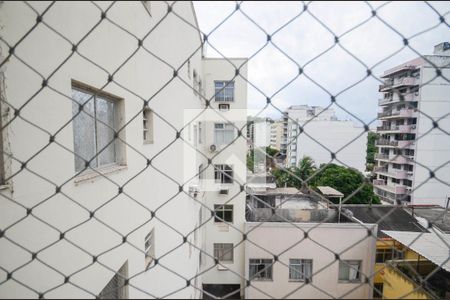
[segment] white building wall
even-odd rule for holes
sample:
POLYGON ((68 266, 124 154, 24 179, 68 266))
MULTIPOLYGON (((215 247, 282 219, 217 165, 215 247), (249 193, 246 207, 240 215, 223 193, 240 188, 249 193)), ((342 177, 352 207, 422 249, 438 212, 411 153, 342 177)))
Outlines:
MULTIPOLYGON (((434 68, 429 66, 422 67, 421 81, 426 84, 420 88, 420 100, 418 104, 418 108, 420 112, 418 116, 416 140, 416 152, 414 169, 412 204, 435 204, 445 208, 447 197, 450 197, 450 188, 448 184, 450 181, 450 164, 448 163, 450 158, 450 139, 447 133, 450 132, 450 83, 441 77, 436 78, 436 72, 434 68), (437 121, 439 128, 432 129, 433 124, 430 118, 437 121), (430 170, 434 171, 435 178, 430 179, 430 170)), ((441 68, 442 73, 446 78, 450 78, 450 67, 441 68)))
MULTIPOLYGON (((151 1, 151 18, 140 2, 116 2, 106 15, 141 39, 161 20, 165 18, 145 40, 144 47, 174 67, 179 67, 191 54, 190 70, 185 64, 178 72, 178 78, 173 79, 173 69, 141 49, 113 76, 116 83, 107 84, 108 75, 114 72, 138 47, 138 41, 121 29, 104 20, 78 47, 78 53, 71 54, 72 45, 40 23, 15 49, 15 53, 45 77, 49 76, 67 58, 62 67, 48 79, 48 86, 32 97, 41 88, 42 78, 13 55, 2 69, 5 79, 5 99, 13 108, 20 108, 28 99, 33 98, 20 111, 21 118, 14 118, 11 108, 2 121, 12 120, 5 131, 6 143, 15 159, 6 159, 7 177, 15 174, 1 190, 0 205, 0 226, 6 238, 0 238, 0 265, 8 272, 25 265, 11 274, 14 279, 0 285, 0 297, 38 297, 36 293, 15 281, 21 282, 41 294, 53 288, 44 298, 91 297, 99 293, 123 264, 128 261, 129 298, 167 297, 172 298, 198 298, 201 294, 191 286, 186 288, 186 280, 194 277, 199 272, 199 255, 197 250, 183 241, 183 237, 199 246, 202 242, 200 237, 194 238, 194 230, 198 225, 199 204, 182 192, 178 193, 180 185, 188 193, 188 186, 183 184, 188 174, 195 177, 198 169, 181 169, 186 159, 193 159, 182 155, 185 143, 179 139, 171 145, 176 136, 176 130, 183 127, 184 109, 202 109, 205 105, 185 82, 192 83, 192 73, 194 69, 202 76, 202 65, 199 33, 173 14, 166 15, 168 6, 164 3, 151 1), (74 166, 72 123, 65 124, 72 118, 71 83, 72 79, 105 91, 121 98, 121 119, 126 125, 120 136, 125 142, 124 165, 112 167, 102 176, 76 177, 74 166), (144 144, 142 137, 142 115, 143 99, 151 99, 149 106, 154 112, 154 135, 152 144, 144 144), (144 238, 153 228, 155 233, 155 255, 159 263, 145 273, 144 238), (50 134, 56 134, 55 142, 47 146, 50 134), (79 53, 100 65, 104 70, 83 58, 79 53), (64 276, 70 276, 70 282, 81 288, 64 282, 64 276), (31 262, 31 253, 37 253, 36 259, 31 262), (26 219, 26 208, 33 209, 26 219), (21 170, 21 162, 26 162, 26 169, 21 170), (115 232, 105 226, 102 222, 114 228, 115 232), (151 211, 155 212, 157 219, 151 217, 151 211), (56 187, 61 187, 61 192, 55 193, 56 187), (90 219, 89 211, 96 213, 90 219), (127 244, 121 239, 127 235, 127 244), (56 268, 59 273, 43 264, 56 268), (151 165, 147 166, 147 159, 151 159, 151 165), (123 187, 123 192, 119 194, 119 187, 123 187), (43 219, 48 225, 36 219, 43 219)), ((91 3, 81 2, 57 2, 43 17, 46 23, 75 44, 100 20, 100 10, 91 3)), ((22 2, 7 2, 0 4, 1 37, 12 46, 36 23, 36 14, 22 2)), ((197 24, 191 2, 181 2, 173 5, 173 10, 192 24, 197 24)), ((31 2, 32 6, 41 14, 50 3, 31 2)), ((220 66, 208 69, 205 79, 213 79, 220 66)), ((2 61, 7 55, 8 47, 0 41, 2 61)), ((3 269, 0 273, 0 281, 5 281, 7 274, 3 269)), ((194 140, 184 131, 181 135, 188 141, 194 140)), ((97 3, 105 10, 111 3, 97 3)), ((238 150, 245 155, 245 143, 238 150)), ((191 281, 201 287, 201 279, 191 281)), ((197 195, 200 202, 204 194, 197 195)))
POLYGON ((305 156, 311 156, 318 166, 323 163, 333 163, 357 169, 361 172, 365 171, 367 135, 363 128, 355 126, 352 121, 312 121, 304 126, 304 133, 300 134, 297 140, 297 163, 305 156), (332 161, 331 155, 330 151, 336 154, 336 159, 332 161))
MULTIPOLYGON (((205 152, 212 160, 212 164, 228 164, 233 166, 234 184, 214 184, 214 170, 211 164, 206 173, 206 205, 214 211, 214 204, 232 204, 234 209, 233 224, 229 225, 214 222, 214 218, 205 210, 204 219, 206 223, 204 245, 204 250, 212 256, 214 252, 214 243, 233 243, 236 247, 234 251, 234 260, 232 264, 224 265, 226 270, 219 270, 212 257, 204 255, 202 260, 203 280, 203 284, 243 284, 241 277, 244 271, 244 244, 239 244, 242 240, 245 218, 245 194, 242 190, 246 180, 246 161, 247 143, 243 137, 246 133, 245 128, 247 120, 247 83, 239 76, 235 78, 235 68, 242 66, 239 71, 243 77, 247 77, 247 59, 230 59, 234 66, 225 60, 217 59, 205 59, 203 64, 205 77, 206 99, 213 99, 214 91, 214 80, 235 80, 234 102, 230 102, 230 111, 221 111, 220 114, 211 113, 214 119, 224 123, 226 119, 242 130, 242 136, 231 144, 220 146, 213 152, 209 151, 210 145, 214 144, 214 120, 208 123, 209 129, 205 141, 205 152), (226 186, 229 190, 228 195, 219 194, 219 186, 226 186)), ((218 111, 218 103, 213 100, 210 105, 218 111)))
POLYGON ((265 147, 270 145, 271 133, 271 123, 262 121, 263 122, 255 122, 254 125, 254 146, 257 147, 265 147))
POLYGON ((245 274, 249 277, 249 258, 262 258, 273 259, 275 254, 279 261, 285 264, 277 263, 273 264, 273 280, 267 281, 260 281, 252 280, 250 285, 246 290, 246 298, 250 299, 261 298, 268 298, 267 294, 275 298, 304 298, 308 299, 323 298, 343 298, 366 299, 372 297, 372 289, 369 284, 359 283, 338 283, 338 276, 339 264, 335 257, 335 253, 339 254, 339 258, 343 260, 362 260, 362 274, 372 275, 374 271, 376 237, 367 237, 367 227, 376 232, 376 225, 364 225, 347 223, 335 224, 295 223, 295 224, 270 222, 262 224, 256 223, 246 223, 246 229, 249 242, 245 242, 245 274), (301 287, 305 283, 289 281, 289 262, 291 258, 304 259, 312 259, 313 276, 312 283, 301 287), (303 237, 303 231, 308 231, 309 237, 299 242, 303 237), (323 292, 314 287, 321 288, 323 292))
POLYGON ((334 110, 315 106, 300 105, 290 107, 287 111, 289 118, 287 122, 287 140, 288 138, 286 166, 297 166, 304 156, 310 156, 316 162, 317 166, 324 163, 333 163, 354 168, 362 172, 365 171, 367 139, 367 134, 362 127, 356 127, 352 121, 345 121, 337 120, 334 110), (331 152, 336 153, 337 159, 332 161, 331 152), (303 127, 304 132, 300 133, 299 129, 299 125, 303 127))

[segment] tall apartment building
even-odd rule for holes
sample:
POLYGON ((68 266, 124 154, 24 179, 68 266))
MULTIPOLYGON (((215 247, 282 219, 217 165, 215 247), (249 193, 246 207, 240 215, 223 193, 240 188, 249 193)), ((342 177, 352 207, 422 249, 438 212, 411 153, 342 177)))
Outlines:
POLYGON ((283 134, 284 132, 284 124, 283 120, 276 120, 278 121, 274 121, 271 125, 270 132, 270 145, 271 147, 279 150, 282 148, 282 144, 284 140, 283 134))
MULTIPOLYGON (((204 59, 195 13, 191 2, 176 2, 171 7, 172 13, 168 13, 168 4, 156 1, 137 2, 95 3, 86 2, 30 3, 6 2, 0 3, 0 89, 1 133, 0 240, 0 298, 92 298, 96 296, 103 298, 201 298, 203 284, 242 284, 241 278, 230 271, 218 269, 211 256, 222 257, 222 250, 232 244, 236 245, 242 236, 236 228, 244 230, 245 195, 233 197, 241 187, 229 178, 245 181, 245 140, 239 139, 223 150, 239 134, 232 124, 243 126, 246 117, 232 116, 231 108, 246 110, 246 83, 238 78, 232 81, 236 69, 226 59, 204 59), (222 114, 232 118, 231 123, 211 111, 211 107, 223 109, 222 114), (207 111, 204 116, 190 119, 191 112, 207 111), (208 108, 203 97, 212 98, 216 95, 208 108), (220 218, 212 218, 208 208, 217 213, 220 218), (225 226, 221 220, 229 221, 234 226, 225 226)), ((235 249, 229 268, 243 273, 243 247, 235 249)), ((245 59, 230 59, 239 67, 245 59)), ((246 76, 244 67, 239 71, 246 76)))
POLYGON ((300 105, 289 107, 284 114, 284 135, 287 144, 283 146, 283 153, 286 152, 286 166, 297 166, 301 159, 305 156, 310 156, 318 165, 331 162, 342 165, 354 168, 362 172, 365 170, 365 159, 366 153, 367 135, 362 127, 358 127, 351 121, 338 120, 333 109, 316 106, 300 105), (336 154, 337 160, 332 160, 330 151, 336 154), (304 130, 300 133, 300 125, 304 130))
POLYGON ((376 155, 377 166, 375 170, 377 178, 374 182, 374 191, 383 201, 391 203, 426 204, 433 204, 445 206, 447 199, 450 195, 450 167, 448 163, 450 156, 450 140, 447 133, 450 129, 450 85, 448 81, 450 74, 450 43, 446 42, 435 46, 434 54, 417 58, 385 71, 382 77, 386 81, 378 88, 383 94, 383 98, 378 101, 381 111, 377 114, 381 124, 377 129, 379 136, 377 143, 378 151, 376 155), (437 70, 441 73, 442 77, 437 75, 437 70))
POLYGON ((237 128, 244 128, 247 121, 247 83, 240 77, 236 77, 232 83, 233 89, 227 90, 228 98, 221 97, 220 86, 217 85, 218 80, 229 82, 235 75, 235 68, 227 61, 231 61, 236 66, 245 65, 239 71, 245 79, 247 75, 246 58, 231 58, 226 60, 222 59, 204 59, 203 68, 204 74, 213 74, 205 78, 206 88, 205 92, 208 99, 214 99, 210 105, 217 110, 225 104, 229 106, 228 110, 221 110, 222 117, 217 116, 216 112, 211 112, 205 123, 208 135, 205 139, 205 153, 212 162, 213 166, 209 166, 205 171, 201 190, 205 191, 205 205, 211 210, 215 212, 218 217, 212 218, 209 210, 203 210, 203 219, 206 223, 203 250, 208 254, 202 253, 202 272, 203 290, 216 296, 225 295, 232 291, 237 291, 237 296, 243 295, 245 283, 242 277, 244 270, 244 247, 241 242, 245 221, 245 194, 241 191, 246 181, 247 172, 246 163, 247 144, 245 139, 239 138, 237 128), (218 257, 219 265, 214 261, 218 257))

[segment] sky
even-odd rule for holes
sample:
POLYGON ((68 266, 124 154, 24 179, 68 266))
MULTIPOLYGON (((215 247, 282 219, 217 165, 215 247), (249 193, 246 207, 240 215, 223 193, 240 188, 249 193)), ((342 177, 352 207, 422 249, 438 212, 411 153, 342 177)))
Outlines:
MULTIPOLYGON (((381 95, 378 91, 379 77, 388 69, 417 57, 416 51, 423 55, 432 54, 434 45, 450 40, 450 28, 439 20, 439 16, 433 9, 443 15, 446 22, 450 24, 450 2, 428 2, 433 8, 422 2, 242 2, 238 11, 235 2, 200 2, 194 1, 194 5, 201 32, 208 34, 208 43, 204 54, 209 57, 249 57, 248 70, 248 108, 261 110, 266 104, 266 97, 270 96, 273 105, 283 111, 289 106, 302 104, 328 106, 331 102, 330 94, 337 95, 336 103, 344 109, 332 104, 339 118, 354 120, 357 125, 368 124, 372 127, 376 126, 377 103, 381 95), (394 31, 377 18, 372 16, 372 10, 376 10, 376 14, 398 32, 394 31), (402 35, 407 38, 414 51, 404 45, 402 35), (377 78, 367 77, 368 67, 377 78), (304 73, 296 78, 299 73, 299 65, 304 73), (339 43, 335 44, 335 36, 339 36, 339 43), (271 37, 271 42, 267 42, 268 33, 271 37), (308 10, 303 11, 305 3, 308 10), (228 19, 218 26, 230 14, 228 19)), ((282 115, 275 109, 269 106, 262 115, 277 119, 282 115)))

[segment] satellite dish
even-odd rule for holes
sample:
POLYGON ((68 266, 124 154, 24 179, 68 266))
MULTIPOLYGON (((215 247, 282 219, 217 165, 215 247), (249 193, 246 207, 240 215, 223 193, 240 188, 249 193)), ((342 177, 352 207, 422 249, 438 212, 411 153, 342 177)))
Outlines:
POLYGON ((216 145, 214 145, 214 144, 210 146, 210 151, 214 152, 214 150, 215 152, 217 148, 216 145))

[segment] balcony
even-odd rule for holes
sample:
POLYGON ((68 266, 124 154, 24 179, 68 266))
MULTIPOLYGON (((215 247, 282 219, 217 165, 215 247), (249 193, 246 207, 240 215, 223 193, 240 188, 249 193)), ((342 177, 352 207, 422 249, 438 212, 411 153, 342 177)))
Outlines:
POLYGON ((415 117, 418 115, 416 114, 417 110, 415 109, 402 109, 400 110, 392 110, 379 113, 378 114, 378 119, 385 119, 404 118, 410 118, 415 117))
POLYGON ((410 133, 414 130, 416 129, 416 125, 393 125, 389 126, 381 126, 377 127, 377 131, 380 132, 402 133, 410 133))
POLYGON ((406 186, 398 184, 387 185, 385 181, 383 180, 379 180, 379 179, 373 181, 373 185, 377 188, 394 194, 405 194, 406 192, 406 186))
MULTIPOLYGON (((399 103, 401 99, 400 95, 396 94, 395 93, 392 97, 388 98, 379 99, 378 101, 378 105, 381 106, 387 105, 390 104, 394 104, 399 103)), ((402 94, 403 98, 403 101, 408 102, 414 102, 419 100, 419 92, 414 92, 416 93, 410 93, 402 94)))
POLYGON ((412 86, 417 85, 415 77, 405 77, 401 78, 397 78, 393 80, 389 79, 385 80, 384 84, 380 85, 379 86, 379 91, 381 92, 391 90, 391 89, 403 86, 412 86))

